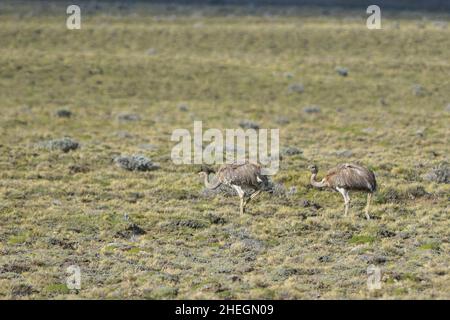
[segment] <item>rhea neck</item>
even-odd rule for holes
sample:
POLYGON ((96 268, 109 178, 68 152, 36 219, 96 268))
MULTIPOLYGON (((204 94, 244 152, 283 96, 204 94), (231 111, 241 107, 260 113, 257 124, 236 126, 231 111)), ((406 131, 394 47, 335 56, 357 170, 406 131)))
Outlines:
POLYGON ((209 176, 208 173, 204 172, 203 174, 204 178, 204 183, 206 187, 210 186, 210 181, 209 183, 208 176, 209 176))
POLYGON ((221 183, 218 179, 215 183, 211 183, 208 179, 209 174, 205 172, 203 173, 204 179, 204 183, 206 188, 209 189, 216 189, 221 183))
POLYGON ((312 172, 312 174, 310 180, 311 185, 315 187, 320 188, 324 187, 325 185, 323 181, 317 182, 319 181, 316 181, 317 172, 312 172))

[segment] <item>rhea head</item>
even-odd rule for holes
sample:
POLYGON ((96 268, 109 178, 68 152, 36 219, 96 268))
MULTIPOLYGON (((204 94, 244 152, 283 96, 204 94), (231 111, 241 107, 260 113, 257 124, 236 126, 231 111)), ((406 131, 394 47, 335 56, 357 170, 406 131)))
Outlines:
POLYGON ((216 172, 210 167, 205 165, 201 165, 201 166, 198 171, 198 175, 202 177, 207 176, 211 173, 212 173, 216 172))
POLYGON ((308 166, 308 168, 311 172, 313 174, 317 174, 318 172, 318 167, 314 164, 312 164, 308 166))

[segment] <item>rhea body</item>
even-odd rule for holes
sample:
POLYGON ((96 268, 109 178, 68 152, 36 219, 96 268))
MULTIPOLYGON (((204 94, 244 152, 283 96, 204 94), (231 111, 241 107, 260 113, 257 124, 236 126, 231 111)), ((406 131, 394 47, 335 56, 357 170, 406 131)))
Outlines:
POLYGON ((214 173, 215 171, 207 167, 202 167, 200 174, 204 180, 205 187, 212 190, 217 188, 221 185, 226 185, 235 189, 240 199, 240 212, 242 215, 245 211, 246 205, 253 199, 257 197, 260 193, 268 188, 268 178, 261 173, 261 167, 257 164, 247 162, 242 164, 223 164, 217 171, 215 177, 210 180, 208 178, 210 173, 214 173))
POLYGON ((349 191, 361 191, 367 193, 367 204, 365 210, 365 215, 368 220, 370 220, 369 211, 370 204, 373 193, 377 190, 377 184, 375 174, 370 170, 362 166, 354 164, 345 163, 337 166, 329 170, 325 176, 321 181, 316 181, 318 170, 317 165, 311 165, 309 168, 312 174, 310 180, 312 186, 319 188, 331 188, 341 193, 344 199, 345 207, 345 212, 345 217, 348 213, 350 202, 349 191))

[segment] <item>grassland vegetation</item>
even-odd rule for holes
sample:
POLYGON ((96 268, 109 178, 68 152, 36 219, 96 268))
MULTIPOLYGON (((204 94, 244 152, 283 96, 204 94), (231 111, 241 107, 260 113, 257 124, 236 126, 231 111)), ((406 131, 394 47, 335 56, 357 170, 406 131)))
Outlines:
POLYGON ((450 31, 448 14, 384 13, 382 30, 367 30, 365 10, 353 11, 284 8, 192 7, 137 5, 82 6, 82 30, 65 29, 65 8, 59 3, 45 7, 34 2, 1 1, 0 12, 0 298, 89 298, 162 299, 185 298, 274 298, 279 299, 314 298, 450 298, 449 248, 450 230, 449 209, 450 31), (205 128, 279 128, 282 156, 280 171, 272 179, 280 192, 261 195, 244 215, 239 215, 235 195, 206 193, 193 165, 174 165, 170 157, 172 130, 179 128, 191 129, 194 120, 202 120, 205 128), (313 162, 324 170, 342 162, 356 162, 367 166, 376 173, 379 187, 371 207, 371 222, 364 219, 365 196, 353 194, 349 217, 344 218, 341 194, 310 188, 308 165, 313 162), (368 292, 366 269, 372 263, 382 268, 382 289, 368 292), (70 290, 66 285, 66 267, 77 264, 81 270, 81 290, 70 290))

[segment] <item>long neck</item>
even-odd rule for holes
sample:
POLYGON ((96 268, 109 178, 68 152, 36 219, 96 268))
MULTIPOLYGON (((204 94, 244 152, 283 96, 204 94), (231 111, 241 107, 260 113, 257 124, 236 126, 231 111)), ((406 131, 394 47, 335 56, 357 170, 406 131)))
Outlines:
POLYGON ((313 173, 311 176, 310 181, 311 185, 317 188, 321 188, 326 186, 325 185, 323 181, 319 182, 315 180, 317 175, 317 173, 313 173))
POLYGON ((206 188, 209 188, 210 184, 210 182, 208 180, 208 175, 206 172, 204 175, 204 183, 206 188))
POLYGON ((208 180, 208 175, 206 172, 204 175, 204 183, 206 188, 209 189, 216 189, 221 183, 217 178, 217 181, 214 183, 210 183, 208 180))

